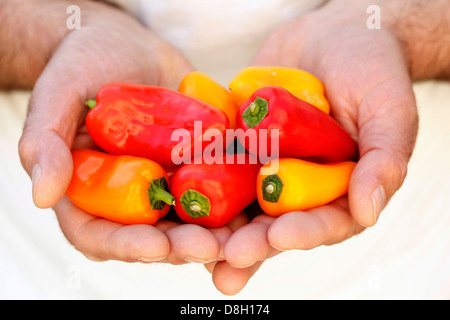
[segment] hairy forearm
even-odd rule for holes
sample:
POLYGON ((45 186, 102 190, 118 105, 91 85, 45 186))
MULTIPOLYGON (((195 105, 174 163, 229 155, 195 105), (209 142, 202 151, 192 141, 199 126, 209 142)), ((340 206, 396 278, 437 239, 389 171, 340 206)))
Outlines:
POLYGON ((0 86, 8 88, 15 87, 30 88, 34 83, 46 64, 55 48, 69 30, 67 29, 64 18, 67 6, 65 7, 63 1, 42 1, 34 0, 28 1, 18 0, 3 0, 0 9, 0 86))
POLYGON ((411 78, 415 80, 438 78, 450 79, 450 0, 331 0, 323 7, 328 14, 333 13, 333 20, 321 22, 335 26, 341 24, 355 23, 360 26, 370 19, 368 9, 376 5, 379 9, 379 18, 381 30, 368 30, 367 36, 370 37, 372 32, 381 32, 386 31, 390 32, 400 41, 405 53, 405 58, 408 64, 411 78))
POLYGON ((67 19, 71 16, 67 12, 67 8, 71 5, 78 5, 81 10, 81 20, 82 26, 88 23, 94 19, 95 14, 99 12, 99 6, 107 7, 107 5, 88 0, 0 0, 0 88, 20 88, 31 89, 54 52, 66 35, 71 31, 67 26, 67 19))
POLYGON ((416 80, 435 78, 441 78, 450 79, 450 1, 446 0, 399 0, 395 1, 389 0, 383 0, 381 4, 381 11, 386 10, 387 22, 403 44, 408 58, 411 77, 416 80))

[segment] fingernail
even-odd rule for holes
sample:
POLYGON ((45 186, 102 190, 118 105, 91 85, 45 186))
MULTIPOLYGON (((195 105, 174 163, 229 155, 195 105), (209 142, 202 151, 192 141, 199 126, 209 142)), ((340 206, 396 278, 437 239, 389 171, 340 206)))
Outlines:
POLYGON ((186 256, 184 260, 189 263, 204 263, 202 264, 209 263, 217 260, 206 260, 190 257, 192 256, 186 256))
POLYGON ((225 256, 223 254, 219 254, 217 257, 216 261, 222 261, 226 260, 225 256))
POLYGON ((32 185, 32 193, 33 199, 36 203, 36 192, 39 180, 41 176, 42 171, 40 166, 41 165, 37 164, 33 167, 31 175, 32 185))
POLYGON ((243 269, 248 268, 254 265, 257 262, 250 262, 252 263, 242 264, 238 265, 229 263, 231 267, 238 269, 243 269))
POLYGON ((383 186, 379 185, 373 192, 371 196, 373 207, 373 213, 374 223, 376 223, 383 208, 384 208, 386 199, 386 195, 383 186))
POLYGON ((164 256, 162 257, 153 258, 149 258, 141 257, 137 258, 137 261, 144 263, 149 263, 161 261, 165 259, 166 257, 164 256))
POLYGON ((282 247, 272 243, 273 242, 269 242, 269 245, 276 250, 280 251, 281 252, 287 251, 292 249, 282 248, 282 247))

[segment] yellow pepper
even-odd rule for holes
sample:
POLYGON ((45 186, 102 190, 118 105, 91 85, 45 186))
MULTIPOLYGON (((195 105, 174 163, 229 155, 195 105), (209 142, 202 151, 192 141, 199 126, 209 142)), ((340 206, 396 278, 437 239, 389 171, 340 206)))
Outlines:
POLYGON ((230 124, 230 128, 236 128, 236 122, 235 118, 238 107, 231 95, 230 91, 225 88, 213 79, 202 72, 194 71, 185 76, 180 83, 178 91, 187 95, 198 99, 223 111, 228 116, 230 124))
POLYGON ((288 212, 305 210, 324 205, 338 198, 347 194, 350 178, 356 164, 355 162, 349 161, 330 163, 314 163, 295 158, 280 158, 268 163, 261 167, 260 172, 257 178, 257 198, 261 208, 267 214, 273 216, 279 216, 288 212))
POLYGON ((233 80, 228 84, 233 98, 240 107, 254 92, 263 87, 268 86, 277 86, 282 87, 301 99, 313 105, 328 114, 330 113, 330 107, 325 95, 325 90, 323 85, 320 80, 313 75, 305 71, 299 69, 283 67, 252 66, 241 70, 233 80))

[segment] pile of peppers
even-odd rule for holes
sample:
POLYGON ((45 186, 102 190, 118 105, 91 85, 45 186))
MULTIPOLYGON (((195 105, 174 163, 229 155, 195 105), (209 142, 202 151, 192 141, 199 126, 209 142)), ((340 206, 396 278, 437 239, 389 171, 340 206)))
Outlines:
POLYGON ((73 149, 73 177, 66 194, 74 204, 90 214, 122 224, 154 224, 172 211, 182 222, 214 228, 226 225, 249 206, 256 203, 266 215, 279 216, 290 211, 305 210, 329 203, 347 193, 350 177, 356 164, 357 145, 348 133, 332 118, 322 83, 315 76, 302 70, 282 67, 247 67, 237 74, 227 89, 205 74, 197 71, 187 74, 176 91, 156 86, 119 82, 106 84, 98 92, 95 100, 86 101, 88 111, 85 121, 90 136, 99 149, 73 149), (277 142, 277 154, 263 162, 258 154, 261 146, 272 147, 273 141, 277 142), (254 149, 246 135, 250 131, 256 135, 259 148, 254 149), (244 132, 227 145, 223 142, 230 132, 244 132))

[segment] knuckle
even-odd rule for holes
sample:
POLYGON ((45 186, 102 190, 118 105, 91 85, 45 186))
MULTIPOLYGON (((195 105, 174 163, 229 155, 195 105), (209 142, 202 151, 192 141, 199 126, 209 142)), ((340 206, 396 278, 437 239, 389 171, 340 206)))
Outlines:
POLYGON ((30 134, 28 132, 24 132, 24 133, 19 140, 18 145, 18 151, 20 159, 25 168, 26 167, 28 162, 32 158, 34 154, 36 149, 36 145, 30 134))

